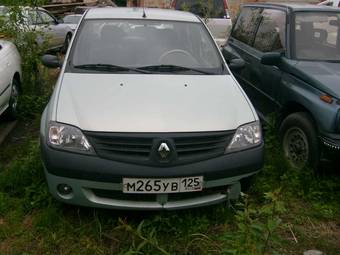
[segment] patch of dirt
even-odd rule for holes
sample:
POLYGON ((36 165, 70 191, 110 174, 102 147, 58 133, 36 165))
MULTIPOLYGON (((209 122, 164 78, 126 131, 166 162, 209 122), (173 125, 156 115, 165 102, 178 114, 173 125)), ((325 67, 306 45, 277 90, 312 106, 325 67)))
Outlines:
POLYGON ((31 215, 26 215, 23 221, 23 227, 28 230, 31 230, 33 226, 33 216, 31 215))
POLYGON ((300 200, 295 200, 290 202, 287 206, 289 210, 286 216, 283 220, 287 225, 287 227, 282 228, 279 235, 286 241, 286 245, 283 248, 283 254, 302 254, 305 250, 315 249, 323 251, 328 255, 336 255, 340 254, 340 226, 336 217, 332 220, 321 220, 310 216, 308 212, 313 209, 309 205, 300 200))
POLYGON ((40 119, 36 118, 38 119, 32 120, 25 120, 27 121, 21 120, 19 121, 16 126, 13 130, 4 141, 0 148, 0 162, 5 165, 9 162, 15 157, 20 156, 22 146, 24 146, 29 141, 35 138, 38 140, 39 136, 39 131, 40 119))

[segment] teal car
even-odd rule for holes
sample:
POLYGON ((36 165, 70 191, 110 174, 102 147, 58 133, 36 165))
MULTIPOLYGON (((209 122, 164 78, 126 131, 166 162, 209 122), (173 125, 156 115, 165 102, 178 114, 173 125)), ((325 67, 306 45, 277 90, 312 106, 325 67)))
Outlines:
POLYGON ((233 73, 252 101, 261 118, 268 121, 275 117, 281 139, 284 154, 293 167, 300 168, 307 166, 318 169, 323 158, 331 159, 340 155, 340 13, 340 9, 323 6, 288 4, 251 4, 242 6, 240 14, 232 30, 231 35, 222 51, 225 59, 233 73))

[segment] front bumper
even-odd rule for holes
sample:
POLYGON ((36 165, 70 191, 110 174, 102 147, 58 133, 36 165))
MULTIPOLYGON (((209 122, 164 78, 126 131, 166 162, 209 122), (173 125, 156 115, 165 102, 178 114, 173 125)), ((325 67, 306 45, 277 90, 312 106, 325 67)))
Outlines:
POLYGON ((135 195, 131 194, 127 195, 122 193, 122 183, 117 183, 99 182, 76 179, 61 177, 53 175, 45 171, 46 176, 50 192, 56 199, 62 202, 81 206, 111 209, 134 210, 177 210, 184 209, 207 206, 223 202, 229 199, 238 199, 241 189, 239 180, 251 175, 247 175, 213 181, 204 182, 204 191, 184 194, 181 198, 181 194, 135 195), (72 193, 65 195, 60 194, 57 188, 59 184, 65 184, 72 188, 72 193))
POLYGON ((334 152, 339 152, 340 154, 340 137, 337 136, 339 135, 328 135, 326 136, 321 136, 320 138, 323 145, 328 149, 334 152))
POLYGON ((239 152, 229 154, 219 157, 190 164, 168 167, 155 167, 131 164, 113 161, 94 156, 90 156, 55 150, 47 146, 45 142, 41 144, 43 162, 45 167, 45 173, 51 194, 60 201, 71 204, 89 207, 107 208, 116 209, 131 209, 154 210, 164 209, 168 210, 175 209, 182 209, 205 206, 219 203, 228 199, 237 199, 240 192, 240 181, 244 178, 249 177, 257 173, 263 167, 263 145, 255 148, 239 152), (137 178, 166 178, 189 177, 192 176, 204 176, 204 188, 202 192, 195 192, 184 194, 135 195, 131 194, 127 195, 122 193, 122 181, 123 177, 137 178), (66 184, 72 188, 72 193, 65 195, 60 194, 57 187, 61 184, 66 184))

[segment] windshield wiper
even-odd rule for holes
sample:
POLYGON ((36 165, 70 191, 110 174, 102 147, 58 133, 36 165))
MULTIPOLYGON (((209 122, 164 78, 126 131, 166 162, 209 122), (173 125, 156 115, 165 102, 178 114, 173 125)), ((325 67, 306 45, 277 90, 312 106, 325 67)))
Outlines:
POLYGON ((150 74, 150 72, 146 70, 142 70, 135 68, 133 68, 122 66, 107 64, 85 64, 83 65, 75 65, 74 68, 90 70, 103 71, 115 72, 124 71, 132 71, 146 74, 150 74))
POLYGON ((138 68, 138 70, 156 71, 159 72, 176 72, 187 71, 191 71, 203 74, 209 75, 213 75, 214 73, 198 69, 188 67, 173 65, 155 65, 151 66, 147 66, 138 68))

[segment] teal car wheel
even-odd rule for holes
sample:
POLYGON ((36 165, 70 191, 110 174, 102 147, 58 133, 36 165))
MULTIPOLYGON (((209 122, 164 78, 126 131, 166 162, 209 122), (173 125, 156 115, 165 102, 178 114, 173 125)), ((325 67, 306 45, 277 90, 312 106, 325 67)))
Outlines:
POLYGON ((320 157, 319 149, 319 145, 317 133, 311 118, 308 113, 300 112, 298 113, 294 113, 288 116, 282 123, 280 130, 281 139, 284 155, 292 167, 300 169, 307 167, 310 167, 317 171, 317 169, 320 157))

